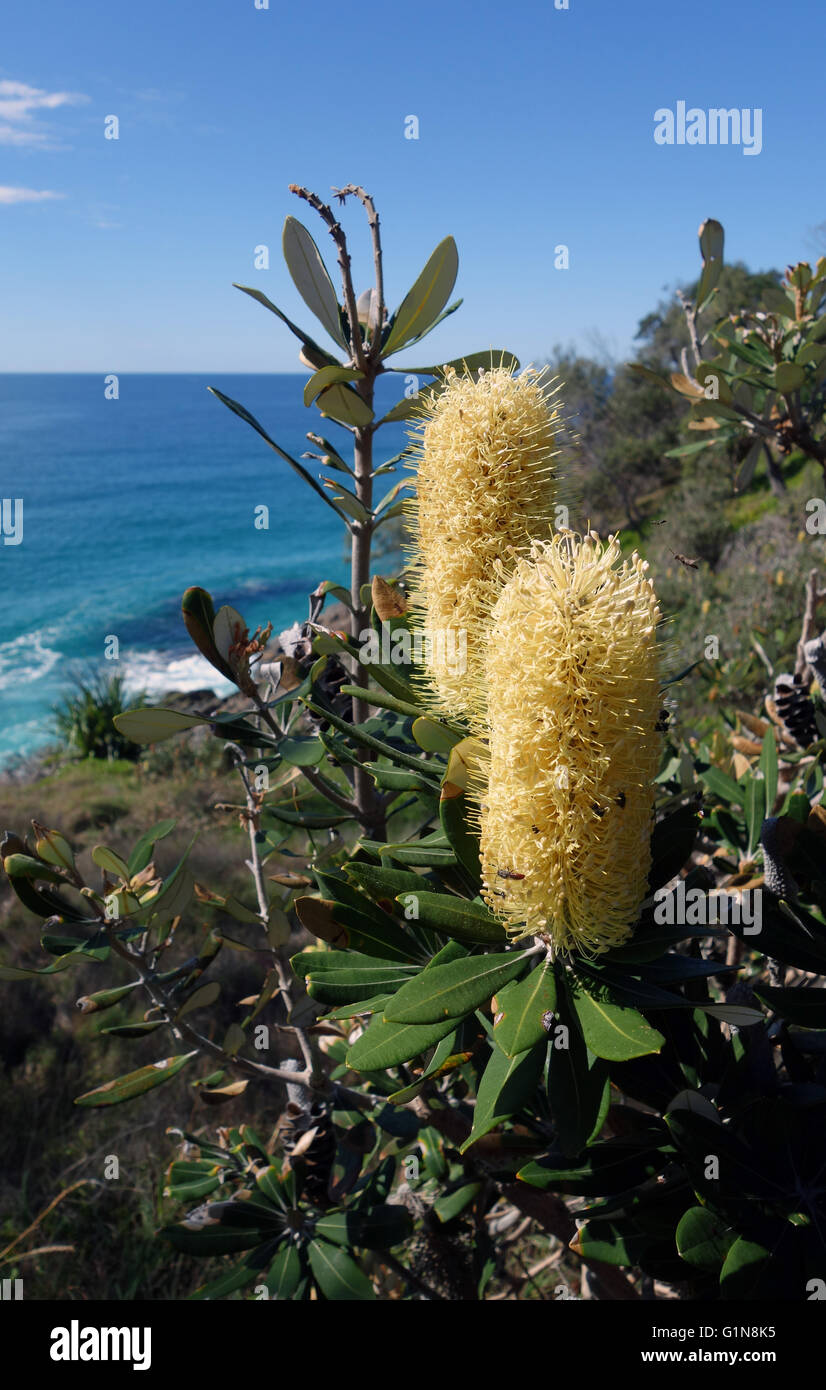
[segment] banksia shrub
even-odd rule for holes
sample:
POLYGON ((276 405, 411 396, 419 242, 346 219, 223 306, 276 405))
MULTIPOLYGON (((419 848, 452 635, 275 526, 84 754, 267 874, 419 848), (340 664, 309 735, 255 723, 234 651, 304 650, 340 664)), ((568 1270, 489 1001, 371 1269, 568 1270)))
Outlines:
POLYGON ((554 429, 558 419, 546 381, 532 369, 518 376, 502 366, 470 377, 449 369, 444 389, 436 395, 424 415, 415 451, 417 471, 416 498, 411 503, 416 541, 413 557, 412 617, 429 639, 427 676, 438 707, 447 714, 472 715, 473 693, 479 691, 484 657, 484 634, 502 581, 494 563, 529 551, 531 540, 549 535, 556 487, 554 429))
POLYGON ((486 661, 489 751, 477 776, 484 896, 515 938, 538 933, 560 950, 596 954, 625 940, 636 921, 646 890, 653 812, 653 779, 659 768, 662 735, 657 731, 660 691, 656 629, 661 616, 645 562, 636 555, 624 562, 616 537, 605 544, 592 532, 583 540, 566 531, 519 559, 493 610, 486 661))

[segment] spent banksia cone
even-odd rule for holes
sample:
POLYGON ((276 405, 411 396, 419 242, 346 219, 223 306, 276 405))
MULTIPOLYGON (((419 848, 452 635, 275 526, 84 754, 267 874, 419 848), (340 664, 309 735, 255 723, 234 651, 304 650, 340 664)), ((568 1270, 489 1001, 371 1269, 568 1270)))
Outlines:
POLYGON ((477 777, 485 901, 504 919, 511 936, 543 935, 559 950, 596 954, 628 938, 647 890, 653 810, 653 780, 658 770, 663 737, 657 730, 660 701, 659 659, 656 632, 660 613, 645 563, 636 555, 624 562, 616 537, 604 544, 593 532, 583 539, 564 531, 519 559, 493 610, 486 661, 489 747, 477 777))
POLYGON ((493 570, 496 561, 528 552, 532 539, 549 535, 556 489, 554 428, 558 421, 547 384, 532 370, 515 377, 509 368, 501 367, 470 376, 447 370, 445 388, 436 395, 421 424, 417 448, 416 498, 410 503, 416 538, 413 569, 412 614, 429 640, 427 675, 439 709, 448 714, 472 714, 473 691, 479 691, 484 657, 485 630, 503 578, 493 570))

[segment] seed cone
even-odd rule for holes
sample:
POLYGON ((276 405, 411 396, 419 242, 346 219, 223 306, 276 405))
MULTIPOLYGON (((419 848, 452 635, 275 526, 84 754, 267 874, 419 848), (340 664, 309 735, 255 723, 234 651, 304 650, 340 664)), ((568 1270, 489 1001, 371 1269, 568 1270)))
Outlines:
POLYGON ((528 553, 532 539, 549 535, 556 487, 554 430, 559 420, 547 382, 533 369, 518 376, 501 366, 472 377, 448 370, 445 386, 426 411, 416 443, 416 498, 410 503, 415 537, 411 607, 413 622, 431 638, 426 672, 430 694, 441 713, 474 717, 482 684, 486 627, 503 578, 493 567, 498 559, 512 566, 519 553, 528 553))
POLYGON ((653 810, 653 783, 659 764, 663 736, 656 730, 660 705, 659 657, 655 630, 661 616, 645 562, 637 555, 624 562, 615 536, 604 545, 593 531, 583 540, 566 530, 518 561, 494 608, 486 659, 489 748, 471 791, 478 802, 484 896, 515 938, 538 933, 560 950, 595 955, 628 938, 647 890, 653 810))

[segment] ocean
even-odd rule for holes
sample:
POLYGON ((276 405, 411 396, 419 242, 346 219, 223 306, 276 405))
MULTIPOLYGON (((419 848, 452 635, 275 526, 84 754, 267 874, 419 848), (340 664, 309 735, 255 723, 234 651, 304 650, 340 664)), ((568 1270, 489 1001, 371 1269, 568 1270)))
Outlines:
MULTIPOLYGON (((323 579, 347 584, 343 526, 301 478, 246 424, 206 391, 210 384, 244 405, 282 448, 297 458, 311 446, 305 436, 308 430, 324 434, 347 460, 350 434, 302 403, 303 376, 237 374, 204 375, 119 374, 118 399, 106 399, 103 375, 0 375, 0 500, 5 500, 3 532, 11 532, 17 498, 22 500, 22 543, 0 539, 0 765, 49 741, 51 709, 78 668, 93 665, 122 673, 134 689, 145 689, 153 700, 169 689, 230 688, 192 645, 181 620, 180 601, 185 588, 197 584, 211 591, 216 608, 227 602, 241 611, 251 630, 272 620, 275 633, 307 616, 307 596, 323 579), (269 529, 255 529, 255 506, 269 507, 269 529), (119 661, 104 661, 105 641, 118 637, 119 661)), ((376 434, 376 465, 405 447, 405 427, 389 424, 376 434)), ((401 376, 379 382, 379 409, 386 410, 401 394, 401 376)), ((377 479, 376 495, 380 498, 399 475, 377 479)), ((317 460, 302 461, 316 477, 322 470, 317 460)))

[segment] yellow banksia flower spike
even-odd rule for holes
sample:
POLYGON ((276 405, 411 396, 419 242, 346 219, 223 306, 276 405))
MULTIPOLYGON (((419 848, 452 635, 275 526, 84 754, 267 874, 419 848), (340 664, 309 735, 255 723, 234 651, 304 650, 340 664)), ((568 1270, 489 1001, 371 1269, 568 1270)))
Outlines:
POLYGON ((479 805, 483 895, 515 940, 532 934, 546 938, 556 950, 595 955, 628 939, 646 894, 654 800, 653 781, 659 767, 663 736, 658 730, 661 687, 657 628, 661 616, 646 564, 637 554, 624 561, 616 536, 603 543, 593 531, 583 539, 565 530, 519 559, 494 608, 486 659, 489 746, 471 789, 479 805))
POLYGON ((414 535, 411 605, 413 620, 426 637, 428 691, 440 713, 471 716, 480 695, 486 627, 503 579, 494 562, 529 552, 531 540, 550 535, 556 491, 555 434, 560 417, 553 403, 553 393, 542 373, 530 369, 517 376, 503 365, 470 376, 448 369, 444 386, 425 409, 415 441, 416 495, 410 504, 414 535))

